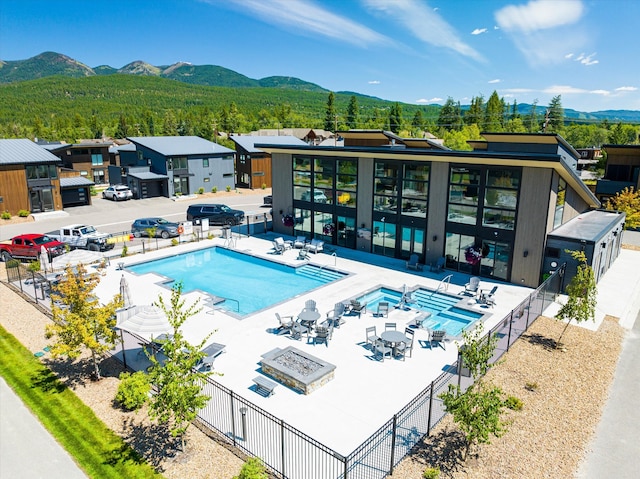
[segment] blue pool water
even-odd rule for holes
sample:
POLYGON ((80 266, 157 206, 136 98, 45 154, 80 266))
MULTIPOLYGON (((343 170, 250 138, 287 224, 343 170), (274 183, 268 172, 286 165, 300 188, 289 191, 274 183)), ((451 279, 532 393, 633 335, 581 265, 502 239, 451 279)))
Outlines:
POLYGON ((174 281, 183 281, 183 291, 200 290, 223 300, 215 305, 226 310, 242 315, 250 314, 343 277, 342 273, 308 264, 298 267, 289 266, 221 248, 215 247, 131 266, 127 269, 137 274, 156 273, 169 278, 174 281))
MULTIPOLYGON (((410 294, 413 301, 409 306, 414 310, 432 313, 429 317, 423 321, 422 326, 429 329, 445 330, 449 336, 460 336, 463 331, 484 315, 484 314, 455 306, 461 301, 460 297, 432 291, 420 288, 410 294)), ((399 304, 402 296, 402 292, 387 288, 379 288, 357 299, 362 303, 366 303, 368 311, 376 311, 379 302, 386 301, 392 307, 399 304)))

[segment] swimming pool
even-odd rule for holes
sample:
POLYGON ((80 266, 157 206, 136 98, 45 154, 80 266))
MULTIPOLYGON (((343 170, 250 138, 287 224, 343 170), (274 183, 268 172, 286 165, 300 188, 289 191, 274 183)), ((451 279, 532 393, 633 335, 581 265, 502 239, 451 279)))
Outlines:
POLYGON ((296 268, 223 248, 214 247, 130 266, 126 269, 137 274, 156 273, 176 281, 182 281, 184 292, 200 290, 216 298, 216 306, 242 316, 250 314, 344 277, 343 273, 337 271, 308 264, 296 268))
MULTIPOLYGON (((422 327, 429 329, 445 330, 449 336, 460 336, 464 330, 481 318, 484 314, 455 306, 461 301, 460 297, 420 288, 411 292, 412 301, 409 305, 412 309, 432 313, 422 323, 422 327)), ((358 298, 360 302, 366 304, 369 311, 376 311, 378 304, 382 301, 386 301, 393 307, 400 303, 403 292, 389 288, 381 287, 358 298)))

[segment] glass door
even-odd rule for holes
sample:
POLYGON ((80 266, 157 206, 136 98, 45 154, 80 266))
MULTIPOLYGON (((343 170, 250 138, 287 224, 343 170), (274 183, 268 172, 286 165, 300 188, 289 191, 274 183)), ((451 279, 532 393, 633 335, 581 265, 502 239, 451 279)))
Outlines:
POLYGON ((420 228, 406 226, 402 226, 401 258, 407 259, 413 253, 420 255, 420 261, 424 260, 423 254, 424 250, 424 238, 425 232, 420 228))
POLYGON ((34 188, 30 190, 31 211, 34 213, 49 211, 53 211, 54 209, 53 192, 52 188, 48 187, 42 188, 34 188))
POLYGON ((355 218, 342 216, 337 216, 337 244, 348 248, 355 249, 356 247, 356 237, 355 218))

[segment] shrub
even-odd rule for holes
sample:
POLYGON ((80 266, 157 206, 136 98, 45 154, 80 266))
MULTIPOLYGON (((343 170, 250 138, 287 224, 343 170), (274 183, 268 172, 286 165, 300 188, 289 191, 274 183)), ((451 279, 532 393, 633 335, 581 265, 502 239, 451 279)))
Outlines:
POLYGON ((266 189, 266 184, 264 183, 262 183, 261 188, 261 189, 265 190, 263 189, 266 189))
POLYGON ((4 211, 0 216, 2 219, 7 220, 11 219, 11 215, 8 211, 4 211))
POLYGON ((506 407, 510 409, 515 411, 519 411, 522 410, 523 406, 523 402, 518 398, 514 396, 508 396, 504 403, 506 407))
POLYGON ((126 257, 128 254, 128 248, 126 244, 124 244, 121 253, 120 257, 126 257))
POLYGON ((40 261, 38 260, 28 263, 30 264, 27 267, 28 271, 32 272, 36 272, 40 271, 41 267, 40 261))
POLYGON ((21 263, 19 260, 15 259, 12 259, 6 262, 6 268, 18 268, 21 263))
POLYGON ((197 191, 198 194, 204 194, 204 187, 200 187, 197 191))
POLYGON ((422 478, 426 479, 437 479, 440 477, 440 473, 441 471, 437 468, 430 467, 424 470, 422 478))
POLYGON ((246 461, 241 470, 238 476, 234 476, 234 479, 268 479, 268 475, 264 466, 259 458, 251 458, 246 461))
POLYGON ((148 380, 147 375, 142 371, 138 371, 132 374, 125 372, 119 375, 120 382, 115 399, 122 407, 128 410, 138 410, 144 405, 147 400, 151 385, 148 380))
POLYGON ((172 246, 177 246, 179 244, 179 240, 175 238, 172 238, 171 243, 172 246))
POLYGON ((231 190, 231 186, 229 185, 227 185, 225 189, 226 189, 227 192, 230 192, 231 190))
POLYGON ((533 392, 537 391, 538 387, 538 384, 535 382, 527 382, 525 385, 525 389, 526 389, 529 391, 533 392))
POLYGON ((90 186, 90 195, 93 196, 97 196, 98 192, 95 186, 90 186))
POLYGON ((211 188, 211 192, 213 193, 217 193, 218 189, 217 186, 215 186, 211 188))
POLYGON ((28 210, 22 209, 20 211, 19 209, 18 216, 21 217, 27 217, 31 214, 30 213, 28 210))

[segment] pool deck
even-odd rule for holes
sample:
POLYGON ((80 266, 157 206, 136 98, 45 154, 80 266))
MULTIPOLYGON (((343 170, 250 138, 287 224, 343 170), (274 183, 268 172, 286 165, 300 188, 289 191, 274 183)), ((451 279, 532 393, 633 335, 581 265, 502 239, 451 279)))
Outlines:
MULTIPOLYGON (((285 316, 299 313, 307 299, 315 299, 323 320, 336 302, 344 301, 380 286, 402 290, 403 286, 436 289, 444 277, 453 274, 447 292, 456 295, 462 291, 470 275, 449 272, 431 273, 426 265, 423 271, 405 270, 405 261, 332 246, 336 254, 321 253, 310 256, 310 263, 333 268, 350 274, 344 278, 241 319, 205 305, 206 296, 199 292, 191 292, 184 295, 187 306, 200 297, 203 310, 184 324, 183 332, 187 340, 197 345, 209 332, 216 331, 207 341, 226 344, 225 352, 216 358, 213 368, 224 375, 213 377, 218 382, 336 451, 345 455, 351 452, 458 359, 455 341, 446 341, 446 350, 439 346, 432 350, 427 345, 428 331, 416 329, 413 355, 404 361, 396 359, 377 360, 365 345, 365 327, 376 326, 378 335, 383 331, 385 322, 396 322, 400 331, 417 316, 417 312, 392 309, 387 318, 375 318, 370 310, 360 316, 344 316, 346 323, 334 331, 332 339, 328 345, 320 344, 315 345, 304 336, 298 342, 287 335, 276 335, 271 331, 278 326, 275 313, 285 316), (255 393, 252 379, 259 375, 261 355, 286 346, 293 346, 336 366, 334 379, 308 395, 304 395, 279 384, 269 398, 255 393)), ((138 276, 126 270, 127 265, 213 246, 224 246, 224 239, 213 239, 119 259, 111 263, 95 292, 105 302, 118 292, 122 274, 128 279, 133 305, 152 304, 161 293, 167 300, 170 292, 158 283, 165 280, 152 274, 138 276), (125 263, 125 271, 117 269, 117 262, 125 263)), ((491 328, 532 292, 531 288, 481 279, 480 289, 487 290, 497 283, 496 305, 490 308, 467 304, 471 298, 460 296, 465 306, 486 314, 484 318, 485 329, 491 328)), ((289 250, 280 255, 273 255, 271 235, 264 238, 244 237, 236 240, 235 250, 293 265, 301 265, 303 261, 297 260, 298 250, 289 250)), ((135 369, 145 368, 146 356, 138 354, 138 344, 125 344, 126 363, 135 369)))

